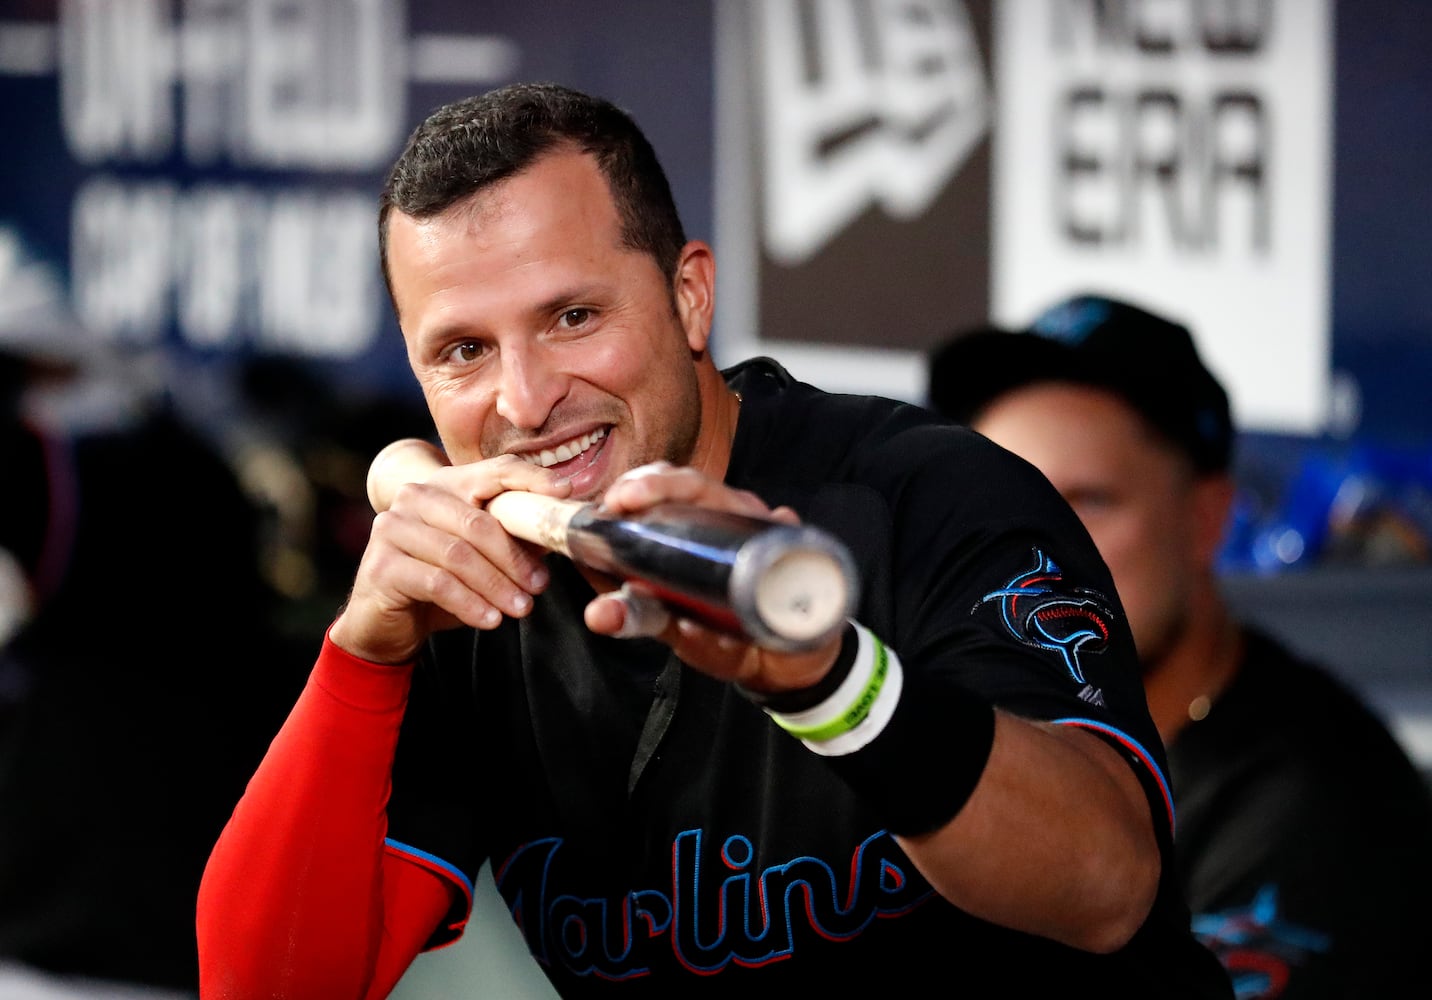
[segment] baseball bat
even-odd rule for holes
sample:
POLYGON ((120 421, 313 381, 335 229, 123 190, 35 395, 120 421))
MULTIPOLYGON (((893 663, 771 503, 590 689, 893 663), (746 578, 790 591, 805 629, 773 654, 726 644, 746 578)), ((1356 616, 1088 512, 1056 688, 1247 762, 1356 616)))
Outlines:
MULTIPOLYGON (((827 641, 853 612, 858 595, 858 575, 850 552, 840 541, 815 526, 795 525, 684 504, 666 503, 635 514, 615 514, 596 503, 555 498, 523 491, 506 491, 489 500, 486 508, 511 534, 598 571, 640 585, 673 611, 777 651, 812 650, 827 641)), ((409 437, 389 444, 372 460, 367 481, 368 497, 375 511, 385 510, 401 484, 422 481, 448 462, 442 452, 429 441, 409 437)))

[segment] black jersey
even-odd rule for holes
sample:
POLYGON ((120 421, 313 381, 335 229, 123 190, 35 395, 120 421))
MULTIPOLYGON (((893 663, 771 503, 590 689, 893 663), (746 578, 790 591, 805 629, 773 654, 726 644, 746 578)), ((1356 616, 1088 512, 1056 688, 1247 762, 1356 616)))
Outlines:
POLYGON ((1412 985, 1432 982, 1432 790, 1386 727, 1345 684, 1320 667, 1300 660, 1266 635, 1250 630, 1240 670, 1204 720, 1187 726, 1168 749, 1174 786, 1178 793, 1180 864, 1197 930, 1230 969, 1240 998, 1340 998, 1405 996, 1412 985))
MULTIPOLYGON (((567 561, 553 558, 553 581, 528 617, 483 634, 467 630, 436 635, 419 661, 399 743, 390 809, 389 844, 469 885, 485 859, 531 951, 563 996, 692 996, 772 989, 838 996, 942 980, 978 996, 1032 996, 1077 985, 1100 997, 1229 997, 1226 975, 1193 935, 1168 861, 1156 908, 1129 946, 1112 955, 1095 955, 975 919, 936 895, 871 811, 827 764, 729 686, 684 666, 659 643, 594 636, 582 625, 581 609, 593 592, 567 561)), ((939 672, 1012 712, 1088 728, 1118 746, 1144 781, 1167 860, 1173 823, 1162 749, 1146 710, 1131 641, 1107 570, 1076 517, 1032 466, 915 406, 879 398, 821 393, 761 358, 725 373, 743 400, 727 481, 830 531, 851 547, 863 579, 857 618, 898 653, 907 676, 939 672)), ((938 759, 909 765, 939 769, 938 759)))

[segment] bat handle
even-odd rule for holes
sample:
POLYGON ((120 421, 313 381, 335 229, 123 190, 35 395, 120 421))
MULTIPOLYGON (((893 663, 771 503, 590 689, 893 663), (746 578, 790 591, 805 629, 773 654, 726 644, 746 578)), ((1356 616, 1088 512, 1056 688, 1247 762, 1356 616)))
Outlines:
POLYGON ((383 512, 389 508, 397 490, 406 483, 421 483, 437 470, 450 464, 441 450, 430 442, 417 438, 406 438, 391 442, 380 451, 371 462, 366 481, 367 496, 374 512, 383 512))
MULTIPOLYGON (((496 496, 487 502, 487 509, 503 526, 508 533, 570 557, 566 528, 574 514, 588 505, 578 501, 562 500, 519 491, 510 491, 496 496)), ((445 454, 431 442, 416 438, 405 438, 393 442, 383 448, 372 460, 366 482, 367 495, 373 510, 378 513, 388 509, 397 491, 403 484, 424 482, 432 473, 449 464, 445 454)))

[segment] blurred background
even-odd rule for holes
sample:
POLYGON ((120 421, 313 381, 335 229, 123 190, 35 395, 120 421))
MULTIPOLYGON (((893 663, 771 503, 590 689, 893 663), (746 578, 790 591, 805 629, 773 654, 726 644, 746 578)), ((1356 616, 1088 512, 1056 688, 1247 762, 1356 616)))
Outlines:
MULTIPOLYGON (((0 4, 0 100, 6 126, 0 165, 0 358, 9 420, 28 434, 5 469, 8 540, 0 549, 0 648, 39 618, 72 557, 54 444, 136 428, 158 413, 191 429, 226 464, 255 514, 254 571, 274 598, 252 625, 312 651, 338 605, 367 535, 366 463, 387 440, 430 431, 377 270, 374 207, 384 172, 415 123, 441 102, 516 79, 552 79, 605 95, 634 113, 662 155, 691 236, 712 241, 719 261, 715 353, 722 364, 765 353, 821 386, 923 401, 926 351, 942 338, 991 322, 1019 326, 1065 295, 1092 290, 1128 299, 1187 323, 1234 401, 1241 496, 1224 558, 1228 588, 1251 616, 1355 681, 1432 774, 1432 238, 1432 134, 1423 117, 1432 100, 1432 20, 1419 0, 1127 0, 523 0, 3 0, 0 4)), ((515 995, 545 996, 490 894, 480 892, 477 923, 496 925, 418 963, 401 995, 444 995, 442 982, 494 962, 515 995)), ((0 751, 14 736, 35 668, 0 659, 0 751)), ((132 468, 108 489, 164 493, 190 488, 159 465, 132 468)), ((135 588, 138 556, 108 556, 111 589, 135 588)), ((275 705, 288 699, 305 666, 266 679, 275 705)), ((161 601, 142 625, 156 636, 168 622, 161 601)))

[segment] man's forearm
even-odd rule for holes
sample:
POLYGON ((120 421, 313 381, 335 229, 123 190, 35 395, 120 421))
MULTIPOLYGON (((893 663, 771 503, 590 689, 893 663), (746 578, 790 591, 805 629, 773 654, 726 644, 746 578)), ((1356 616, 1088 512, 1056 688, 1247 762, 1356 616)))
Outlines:
POLYGON ((381 874, 390 770, 412 668, 366 665, 326 642, 307 685, 264 758, 212 852, 198 894, 197 927, 203 996, 361 997, 375 965, 383 918, 381 874))

